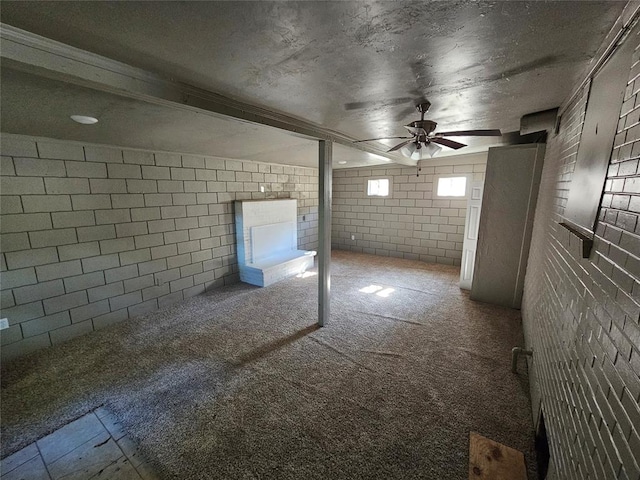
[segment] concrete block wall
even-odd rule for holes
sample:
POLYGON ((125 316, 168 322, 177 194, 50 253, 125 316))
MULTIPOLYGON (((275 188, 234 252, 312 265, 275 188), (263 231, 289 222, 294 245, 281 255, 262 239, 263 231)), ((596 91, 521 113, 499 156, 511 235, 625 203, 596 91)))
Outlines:
POLYGON ((431 263, 460 265, 467 203, 467 199, 437 199, 434 192, 434 180, 438 174, 467 174, 473 180, 483 180, 486 167, 486 154, 447 164, 447 158, 437 159, 438 166, 428 166, 426 160, 417 177, 417 167, 360 168, 335 170, 333 176, 332 247, 338 249, 411 259, 416 259, 431 263), (390 197, 368 197, 366 191, 368 179, 386 177, 391 178, 392 190, 390 197))
MULTIPOLYGON (((537 208, 522 311, 526 342, 535 352, 530 364, 532 403, 542 407, 554 468, 552 478, 581 480, 640 479, 640 172, 640 53, 636 50, 622 107, 595 236, 595 244, 588 260, 572 253, 570 233, 560 225, 570 188, 587 105, 588 87, 584 88, 563 114, 560 132, 549 139, 537 208)), ((639 42, 633 37, 626 41, 639 42)))
POLYGON ((144 151, 4 134, 0 140, 1 159, 0 170, 0 302, 2 318, 8 317, 10 328, 0 331, 2 358, 14 357, 182 300, 214 287, 238 281, 233 201, 239 199, 294 198, 298 199, 298 240, 300 249, 317 249, 318 174, 316 169, 170 153, 144 151))

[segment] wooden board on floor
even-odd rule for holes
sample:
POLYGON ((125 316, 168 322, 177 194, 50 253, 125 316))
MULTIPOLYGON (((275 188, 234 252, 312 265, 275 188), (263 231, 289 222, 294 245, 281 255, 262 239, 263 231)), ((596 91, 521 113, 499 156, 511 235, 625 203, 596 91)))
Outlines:
POLYGON ((474 432, 470 432, 469 457, 469 480, 527 480, 527 475, 523 453, 514 449, 493 441, 474 432))

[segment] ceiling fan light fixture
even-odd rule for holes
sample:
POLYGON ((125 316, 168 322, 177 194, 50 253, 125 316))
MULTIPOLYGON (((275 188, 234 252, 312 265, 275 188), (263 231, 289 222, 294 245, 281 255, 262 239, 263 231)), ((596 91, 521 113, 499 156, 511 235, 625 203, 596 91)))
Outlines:
POLYGON ((414 153, 419 150, 419 148, 417 142, 411 142, 401 148, 400 149, 400 153, 404 156, 408 158, 413 158, 414 153))
POLYGON ((430 142, 425 145, 425 147, 422 151, 431 158, 432 158, 438 155, 442 149, 440 146, 432 142, 430 142))

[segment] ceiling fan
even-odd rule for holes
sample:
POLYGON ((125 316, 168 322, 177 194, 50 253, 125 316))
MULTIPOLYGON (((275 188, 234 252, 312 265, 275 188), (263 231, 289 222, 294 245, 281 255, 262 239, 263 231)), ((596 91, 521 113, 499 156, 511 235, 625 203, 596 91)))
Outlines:
POLYGON ((443 137, 456 136, 502 136, 501 130, 495 129, 485 129, 467 130, 443 132, 434 132, 437 126, 436 122, 424 119, 425 113, 429 110, 431 103, 426 101, 415 106, 419 113, 420 111, 421 119, 404 126, 412 136, 400 136, 384 137, 355 141, 354 143, 387 139, 409 139, 390 148, 387 152, 391 152, 399 150, 405 156, 415 160, 420 160, 427 156, 432 157, 436 156, 442 149, 441 145, 457 150, 466 146, 465 144, 443 137))

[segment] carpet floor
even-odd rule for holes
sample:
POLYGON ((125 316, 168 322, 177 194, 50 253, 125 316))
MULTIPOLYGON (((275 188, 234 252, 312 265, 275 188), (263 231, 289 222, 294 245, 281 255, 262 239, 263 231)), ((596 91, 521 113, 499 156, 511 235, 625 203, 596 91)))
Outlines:
POLYGON ((473 302, 457 285, 459 268, 338 251, 333 252, 331 287, 331 323, 317 329, 317 275, 289 279, 263 289, 244 284, 231 285, 2 365, 1 416, 3 457, 103 404, 119 419, 163 479, 466 479, 468 470, 468 437, 471 430, 524 452, 531 480, 536 477, 527 374, 513 375, 510 370, 510 348, 523 344, 520 311, 473 302))

